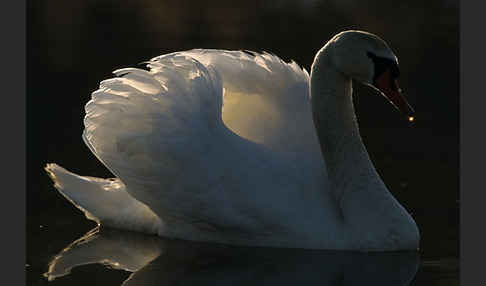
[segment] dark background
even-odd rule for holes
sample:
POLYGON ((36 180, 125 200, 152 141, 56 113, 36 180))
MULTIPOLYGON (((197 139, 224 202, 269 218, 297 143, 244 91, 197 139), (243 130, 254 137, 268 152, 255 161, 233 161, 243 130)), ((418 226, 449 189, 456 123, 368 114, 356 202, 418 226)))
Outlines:
POLYGON ((378 171, 391 191, 416 219, 422 234, 421 250, 425 258, 458 257, 459 225, 459 21, 458 1, 419 1, 353 1, 349 0, 261 1, 116 1, 106 0, 66 1, 62 0, 40 1, 27 1, 27 217, 26 225, 27 261, 31 275, 27 280, 29 285, 39 283, 39 274, 47 270, 47 261, 70 242, 95 226, 55 191, 43 169, 46 163, 55 162, 78 174, 103 177, 112 176, 90 152, 81 139, 85 104, 100 81, 112 76, 111 70, 135 65, 160 54, 194 48, 243 49, 272 52, 287 61, 293 59, 309 71, 315 53, 336 33, 348 29, 361 29, 377 34, 385 40, 399 58, 401 70, 400 84, 416 113, 416 121, 411 125, 385 100, 366 87, 355 85, 355 105, 363 138, 378 171))

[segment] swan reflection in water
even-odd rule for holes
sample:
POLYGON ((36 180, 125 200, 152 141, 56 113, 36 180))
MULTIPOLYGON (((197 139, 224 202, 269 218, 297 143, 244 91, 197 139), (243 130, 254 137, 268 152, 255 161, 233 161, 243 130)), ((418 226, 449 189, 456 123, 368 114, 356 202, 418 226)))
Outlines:
POLYGON ((83 265, 97 263, 132 272, 131 276, 122 284, 125 286, 146 285, 293 285, 300 283, 311 285, 409 285, 417 271, 419 263, 419 254, 413 251, 397 252, 364 253, 345 251, 336 251, 243 247, 165 239, 138 233, 109 229, 101 229, 97 227, 61 251, 49 264, 48 272, 43 274, 50 280, 67 275, 73 268, 83 265))

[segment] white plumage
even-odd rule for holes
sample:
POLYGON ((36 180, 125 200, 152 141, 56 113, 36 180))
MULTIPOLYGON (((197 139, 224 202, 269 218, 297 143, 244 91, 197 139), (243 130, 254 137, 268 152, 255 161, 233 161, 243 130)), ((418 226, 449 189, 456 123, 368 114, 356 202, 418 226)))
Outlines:
POLYGON ((204 50, 199 49, 156 57, 147 63, 148 71, 134 68, 121 69, 114 72, 118 77, 103 81, 86 106, 84 141, 101 162, 118 177, 114 181, 77 176, 54 164, 45 167, 56 183, 56 188, 91 218, 105 225, 136 230, 177 238, 239 244, 290 247, 346 249, 379 249, 402 248, 401 244, 384 245, 383 241, 363 242, 351 237, 354 230, 348 230, 329 182, 312 118, 313 114, 309 95, 310 81, 308 73, 293 62, 287 64, 274 55, 238 51, 204 50))

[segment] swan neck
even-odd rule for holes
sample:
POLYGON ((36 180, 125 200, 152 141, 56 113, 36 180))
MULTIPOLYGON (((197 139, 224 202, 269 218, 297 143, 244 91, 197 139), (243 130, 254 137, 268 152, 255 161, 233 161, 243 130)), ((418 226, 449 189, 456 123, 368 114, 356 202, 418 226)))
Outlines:
POLYGON ((417 249, 420 235, 417 226, 409 214, 395 199, 388 190, 376 171, 370 159, 360 136, 352 99, 352 79, 337 70, 332 60, 332 49, 325 46, 317 55, 311 70, 310 89, 313 118, 327 170, 329 194, 335 198, 343 223, 350 228, 353 243, 357 249, 417 249), (368 233, 364 238, 362 235, 364 230, 368 233))
POLYGON ((360 136, 352 98, 352 82, 351 78, 338 71, 331 60, 332 53, 325 50, 326 46, 317 56, 311 71, 311 99, 313 118, 327 170, 331 191, 339 203, 345 194, 355 189, 374 189, 383 185, 376 172, 369 158, 368 154, 360 136))

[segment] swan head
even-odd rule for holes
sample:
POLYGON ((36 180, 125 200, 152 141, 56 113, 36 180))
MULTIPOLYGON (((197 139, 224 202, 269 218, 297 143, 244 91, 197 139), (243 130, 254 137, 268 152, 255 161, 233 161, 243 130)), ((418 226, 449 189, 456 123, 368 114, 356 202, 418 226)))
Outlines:
POLYGON ((399 110, 411 119, 414 111, 403 96, 397 80, 400 74, 398 59, 387 44, 379 37, 370 33, 361 31, 351 30, 342 32, 334 36, 324 48, 330 48, 332 56, 332 62, 336 69, 347 76, 364 84, 370 86, 379 92, 385 97, 399 110))

